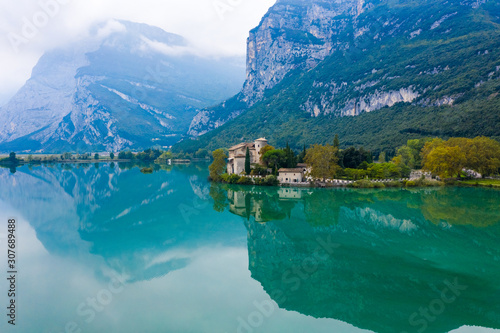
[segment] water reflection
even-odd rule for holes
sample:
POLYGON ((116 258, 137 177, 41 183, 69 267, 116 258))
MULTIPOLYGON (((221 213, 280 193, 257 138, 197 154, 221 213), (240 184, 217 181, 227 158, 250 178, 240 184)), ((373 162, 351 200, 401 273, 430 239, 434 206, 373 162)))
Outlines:
POLYGON ((500 328, 500 310, 499 306, 500 250, 497 239, 500 233, 499 192, 485 189, 370 190, 366 191, 245 187, 208 184, 206 165, 154 167, 153 174, 144 175, 136 165, 114 164, 60 165, 18 168, 15 174, 0 168, 0 213, 17 214, 31 231, 20 231, 24 246, 35 250, 23 250, 25 282, 22 302, 27 318, 19 332, 59 332, 67 320, 76 320, 85 331, 106 332, 173 332, 237 332, 240 318, 248 318, 255 310, 254 301, 274 300, 279 307, 253 332, 361 332, 347 324, 377 332, 416 332, 425 326, 427 332, 447 332, 464 325, 500 328), (74 314, 78 305, 107 285, 114 273, 126 277, 126 288, 119 302, 112 303, 95 323, 87 324, 74 314), (441 292, 449 283, 457 283, 459 295, 446 293, 445 310, 427 318, 419 310, 440 305, 441 292))
POLYGON ((492 190, 452 188, 417 190, 363 190, 359 191, 345 190, 278 189, 238 187, 226 185, 213 185, 211 193, 219 212, 223 206, 232 213, 245 218, 248 235, 249 268, 253 277, 261 283, 268 294, 283 308, 318 318, 335 318, 375 332, 447 332, 465 325, 500 328, 500 309, 498 280, 500 276, 500 247, 498 243, 500 232, 500 192, 492 190), (222 197, 225 190, 227 198, 222 197))
POLYGON ((2 187, 0 199, 22 213, 36 231, 37 237, 51 253, 77 256, 82 256, 89 253, 103 257, 110 268, 130 277, 130 282, 151 279, 185 267, 190 259, 181 255, 161 263, 156 258, 171 249, 181 247, 192 249, 218 241, 229 246, 241 243, 241 228, 236 224, 221 225, 214 220, 218 217, 214 212, 210 216, 209 191, 203 165, 164 170, 145 177, 135 165, 120 163, 119 168, 104 164, 98 168, 89 164, 72 165, 68 164, 29 168, 24 166, 15 175, 0 171, 0 183, 2 187))

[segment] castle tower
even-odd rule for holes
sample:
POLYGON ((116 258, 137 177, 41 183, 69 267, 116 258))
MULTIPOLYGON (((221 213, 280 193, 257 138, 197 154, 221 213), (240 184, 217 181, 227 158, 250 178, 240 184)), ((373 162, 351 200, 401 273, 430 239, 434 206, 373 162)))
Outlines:
POLYGON ((268 145, 268 141, 264 138, 260 138, 255 141, 256 156, 256 160, 252 162, 255 163, 260 163, 260 157, 261 159, 260 152, 263 147, 269 146, 268 145))

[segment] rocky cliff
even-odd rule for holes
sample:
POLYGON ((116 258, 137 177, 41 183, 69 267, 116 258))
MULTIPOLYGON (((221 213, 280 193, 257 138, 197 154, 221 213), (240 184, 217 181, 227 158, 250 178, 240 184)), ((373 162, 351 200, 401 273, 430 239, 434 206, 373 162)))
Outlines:
POLYGON ((224 104, 217 108, 201 110, 193 120, 188 134, 196 137, 221 126, 228 121, 233 119, 263 98, 265 91, 274 87, 284 79, 287 74, 294 70, 310 70, 334 51, 349 49, 349 44, 345 36, 347 30, 352 30, 356 25, 356 19, 363 11, 365 7, 364 0, 331 1, 279 0, 268 12, 257 27, 251 31, 247 43, 247 72, 244 87, 233 103, 224 104))
POLYGON ((372 145, 362 135, 370 125, 378 127, 378 132, 392 131, 391 136, 399 136, 392 143, 401 144, 407 140, 407 134, 457 136, 498 135, 487 123, 497 122, 498 117, 494 111, 497 104, 500 69, 499 41, 500 5, 497 1, 392 1, 380 0, 354 1, 313 1, 280 0, 269 10, 258 27, 251 31, 248 41, 247 79, 240 94, 216 107, 202 110, 191 123, 189 134, 196 137, 207 132, 213 132, 194 141, 178 145, 178 149, 190 150, 194 146, 214 148, 229 145, 233 142, 260 136, 274 139, 274 144, 284 145, 288 141, 296 143, 297 148, 305 144, 331 141, 335 133, 343 134, 351 144, 372 145), (393 114, 386 117, 380 113, 369 117, 365 115, 385 108, 392 113, 403 108, 406 112, 397 112, 397 123, 391 124, 381 118, 395 118, 393 114), (481 122, 482 117, 464 114, 465 110, 480 113, 490 120, 486 123, 481 122), (475 125, 462 128, 456 122, 464 123, 463 116, 475 125), (446 129, 439 126, 446 123, 446 129))
POLYGON ((262 20, 259 26, 250 32, 247 45, 247 79, 242 91, 244 100, 251 105, 262 99, 265 90, 272 88, 278 83, 291 71, 297 69, 310 69, 314 67, 334 51, 347 49, 350 45, 343 37, 347 30, 356 26, 356 18, 363 12, 364 0, 350 0, 338 2, 320 1, 294 1, 280 0, 273 6, 262 20))

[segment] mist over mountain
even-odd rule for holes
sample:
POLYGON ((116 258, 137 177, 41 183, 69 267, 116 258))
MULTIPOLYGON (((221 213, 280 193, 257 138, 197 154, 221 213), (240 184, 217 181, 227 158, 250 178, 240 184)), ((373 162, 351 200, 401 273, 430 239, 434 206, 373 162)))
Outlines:
POLYGON ((214 105, 237 92, 244 81, 244 69, 239 58, 211 58, 196 54, 183 37, 168 33, 157 27, 132 22, 111 20, 93 27, 88 36, 61 49, 52 50, 43 55, 33 70, 31 77, 6 106, 0 108, 0 151, 34 151, 49 152, 101 150, 116 151, 128 148, 138 149, 154 146, 169 146, 179 141, 180 137, 186 133, 192 120, 198 109, 214 105))

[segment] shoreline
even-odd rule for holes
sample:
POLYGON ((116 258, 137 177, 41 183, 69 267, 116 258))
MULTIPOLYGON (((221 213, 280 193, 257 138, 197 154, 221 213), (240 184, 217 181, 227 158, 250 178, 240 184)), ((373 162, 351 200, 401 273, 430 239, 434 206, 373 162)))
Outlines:
MULTIPOLYGON (((254 182, 254 179, 265 179, 263 178, 252 178, 244 176, 252 181, 252 183, 230 183, 222 181, 217 182, 212 180, 211 183, 248 186, 257 186, 283 188, 343 188, 366 189, 408 188, 454 187, 469 187, 490 188, 500 190, 500 179, 477 179, 457 180, 442 182, 435 181, 405 180, 377 180, 373 179, 353 180, 331 180, 323 182, 319 181, 295 184, 290 183, 267 185, 262 183, 258 184, 254 182)), ((41 166, 51 164, 77 164, 75 165, 86 164, 123 163, 152 164, 162 166, 167 166, 170 164, 162 164, 149 161, 145 161, 125 159, 111 159, 90 160, 71 160, 49 161, 38 161, 34 162, 20 161, 16 164, 8 163, 0 163, 0 167, 7 168, 16 168, 26 166, 41 166)), ((177 165, 187 165, 193 163, 209 162, 206 160, 180 160, 174 161, 173 159, 170 166, 177 165)))
MULTIPOLYGON (((153 161, 134 160, 128 159, 108 159, 103 158, 98 160, 93 159, 85 160, 52 160, 44 161, 38 160, 30 162, 29 161, 19 160, 18 163, 4 162, 0 162, 0 166, 7 167, 5 168, 14 167, 21 167, 27 165, 33 165, 56 164, 84 164, 107 163, 113 163, 111 162, 120 163, 142 163, 146 164, 169 165, 167 164, 157 163, 153 161)), ((194 160, 172 160, 172 165, 185 165, 189 164, 194 163, 210 162, 211 161, 200 159, 194 160)))
POLYGON ((341 179, 322 181, 313 181, 298 183, 279 183, 277 179, 271 180, 266 180, 266 177, 253 177, 243 176, 238 179, 231 179, 231 177, 226 177, 227 180, 222 179, 218 181, 211 180, 211 182, 219 184, 239 185, 244 186, 257 186, 283 188, 343 188, 366 189, 406 188, 404 189, 416 188, 456 187, 472 187, 491 188, 500 190, 500 179, 485 179, 449 180, 441 181, 425 179, 386 179, 382 180, 376 179, 349 180, 341 179))

